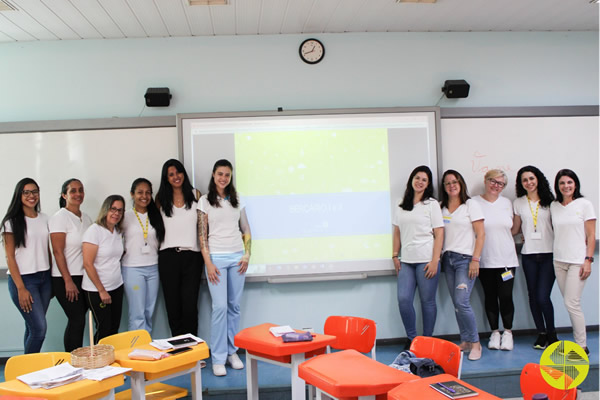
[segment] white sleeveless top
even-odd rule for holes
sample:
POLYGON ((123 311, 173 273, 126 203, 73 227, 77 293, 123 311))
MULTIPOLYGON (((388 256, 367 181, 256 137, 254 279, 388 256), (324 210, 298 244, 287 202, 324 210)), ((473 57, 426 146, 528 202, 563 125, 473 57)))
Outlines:
POLYGON ((184 207, 178 208, 173 205, 171 218, 166 216, 162 208, 160 210, 163 220, 165 228, 165 238, 160 247, 160 250, 171 248, 180 248, 183 250, 189 250, 199 252, 200 250, 198 239, 197 226, 197 202, 194 200, 189 210, 184 207))

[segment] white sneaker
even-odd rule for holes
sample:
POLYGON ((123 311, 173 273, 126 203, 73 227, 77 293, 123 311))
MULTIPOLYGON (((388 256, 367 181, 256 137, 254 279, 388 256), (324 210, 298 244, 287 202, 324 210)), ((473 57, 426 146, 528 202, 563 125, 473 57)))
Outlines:
POLYGON ((500 349, 500 345, 501 339, 500 333, 498 331, 494 331, 491 335, 488 344, 488 348, 491 349, 496 350, 500 349))
POLYGON ((227 372, 226 371, 225 365, 221 364, 215 364, 212 366, 213 372, 213 374, 216 376, 226 376, 227 372))
POLYGON ((514 345, 512 332, 508 331, 505 330, 502 335, 501 338, 501 342, 500 349, 502 350, 506 350, 508 351, 513 350, 514 345))
POLYGON ((244 367, 244 365, 237 354, 238 353, 235 353, 227 357, 227 362, 230 364, 232 368, 237 370, 245 368, 244 367))

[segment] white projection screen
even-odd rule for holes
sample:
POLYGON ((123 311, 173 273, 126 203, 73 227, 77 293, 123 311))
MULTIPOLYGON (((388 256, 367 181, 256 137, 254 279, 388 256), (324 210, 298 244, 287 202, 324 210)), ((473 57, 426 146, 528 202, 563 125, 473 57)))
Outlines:
POLYGON ((403 109, 321 110, 315 111, 198 114, 181 114, 177 116, 177 126, 182 142, 183 161, 195 187, 203 193, 207 191, 214 163, 220 159, 228 159, 234 165, 234 183, 247 212, 252 232, 252 255, 248 272, 248 279, 272 281, 303 278, 314 279, 348 279, 392 273, 392 217, 406 186, 406 182, 413 168, 420 165, 429 165, 437 182, 436 130, 439 125, 439 108, 403 109))

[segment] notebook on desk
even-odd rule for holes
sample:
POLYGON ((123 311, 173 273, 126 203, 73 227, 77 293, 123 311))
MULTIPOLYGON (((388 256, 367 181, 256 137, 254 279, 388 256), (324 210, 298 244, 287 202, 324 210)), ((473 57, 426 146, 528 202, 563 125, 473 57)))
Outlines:
POLYGON ((477 392, 471 389, 456 381, 447 381, 445 382, 435 383, 430 385, 433 389, 441 393, 447 397, 453 399, 459 399, 476 396, 479 394, 477 392))

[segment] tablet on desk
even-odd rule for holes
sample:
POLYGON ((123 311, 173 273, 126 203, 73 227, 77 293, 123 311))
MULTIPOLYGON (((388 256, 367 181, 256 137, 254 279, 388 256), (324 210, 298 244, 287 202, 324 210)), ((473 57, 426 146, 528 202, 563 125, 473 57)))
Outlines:
POLYGON ((176 347, 179 346, 189 344, 197 344, 197 341, 190 337, 183 337, 185 338, 175 339, 171 339, 167 340, 171 345, 176 347))
POLYGON ((172 355, 174 355, 192 350, 192 348, 190 347, 182 347, 180 348, 174 349, 167 352, 168 353, 172 355))

